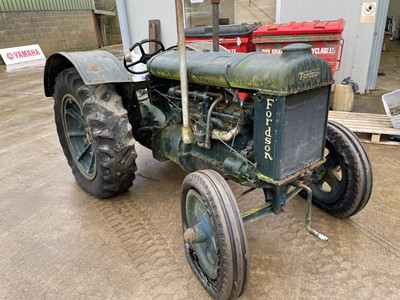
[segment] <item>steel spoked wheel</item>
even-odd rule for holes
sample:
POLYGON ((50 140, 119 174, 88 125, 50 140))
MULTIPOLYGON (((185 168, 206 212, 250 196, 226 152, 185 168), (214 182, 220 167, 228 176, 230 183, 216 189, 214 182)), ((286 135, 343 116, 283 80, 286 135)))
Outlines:
POLYGON ((234 299, 240 296, 244 291, 248 276, 247 263, 247 245, 242 220, 234 197, 225 179, 215 171, 209 170, 202 170, 188 175, 184 181, 182 191, 182 217, 186 256, 192 269, 202 284, 214 299, 234 299))
POLYGON ((344 126, 338 123, 330 121, 327 128, 326 147, 327 152, 326 161, 319 171, 320 175, 310 186, 313 192, 313 201, 330 214, 337 217, 348 217, 357 213, 363 209, 368 202, 372 191, 373 182, 372 169, 368 155, 359 139, 348 129, 344 126))
POLYGON ((136 166, 135 162, 136 156, 131 126, 128 119, 127 111, 124 109, 121 96, 116 92, 113 85, 103 84, 86 86, 75 68, 69 68, 59 73, 56 79, 54 90, 54 106, 55 118, 58 136, 65 156, 79 185, 87 191, 99 198, 110 197, 128 190, 135 178, 136 166))
POLYGON ((62 111, 63 123, 67 142, 71 151, 72 156, 78 168, 87 179, 92 180, 96 177, 96 160, 91 138, 90 130, 83 117, 82 109, 77 100, 72 95, 68 94, 64 96, 62 103, 62 111))

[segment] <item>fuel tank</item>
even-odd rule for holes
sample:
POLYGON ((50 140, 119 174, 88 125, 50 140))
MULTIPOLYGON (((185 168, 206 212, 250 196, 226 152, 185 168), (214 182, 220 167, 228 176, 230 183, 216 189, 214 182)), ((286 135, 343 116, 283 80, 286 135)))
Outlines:
MULTIPOLYGON (((281 54, 275 55, 258 52, 252 53, 202 52, 186 51, 188 80, 192 83, 222 87, 252 90, 275 96, 284 96, 333 84, 331 68, 326 61, 312 54, 310 45, 304 44, 293 44, 283 48, 281 54)), ((171 50, 162 53, 150 59, 147 64, 150 75, 167 79, 179 80, 179 55, 177 50, 171 50)))

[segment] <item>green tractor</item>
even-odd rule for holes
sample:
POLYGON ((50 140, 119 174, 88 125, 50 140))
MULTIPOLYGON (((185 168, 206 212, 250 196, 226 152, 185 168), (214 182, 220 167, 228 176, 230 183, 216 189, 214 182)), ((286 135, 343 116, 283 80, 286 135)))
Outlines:
POLYGON ((54 97, 54 107, 58 136, 65 155, 78 184, 85 190, 99 198, 111 197, 129 190, 135 177, 136 165, 135 141, 150 149, 155 159, 160 161, 171 160, 188 172, 182 186, 181 205, 184 247, 188 261, 193 271, 207 291, 216 299, 235 299, 244 292, 249 272, 247 245, 243 224, 256 220, 268 214, 280 214, 290 200, 299 194, 307 199, 306 227, 309 232, 323 240, 328 239, 310 227, 310 214, 312 202, 333 216, 343 218, 351 216, 361 211, 369 200, 372 188, 372 171, 368 156, 358 137, 339 123, 328 121, 328 111, 332 82, 331 69, 327 62, 313 55, 309 45, 296 44, 285 47, 279 56, 253 52, 248 54, 201 51, 186 51, 188 91, 185 101, 180 81, 179 51, 175 48, 165 50, 161 42, 146 40, 132 46, 130 50, 139 49, 142 57, 137 61, 124 60, 125 68, 117 58, 104 51, 57 53, 48 58, 44 73, 45 95, 54 97), (227 180, 231 180, 249 188, 243 194, 259 188, 264 192, 264 204, 241 214, 227 180), (159 50, 152 54, 145 53, 144 43, 159 43, 159 50), (149 72, 142 82, 132 82, 132 76, 127 71, 134 73, 149 72), (140 63, 146 63, 147 70, 138 72, 131 68, 140 63), (137 91, 147 89, 148 98, 138 97, 137 91))

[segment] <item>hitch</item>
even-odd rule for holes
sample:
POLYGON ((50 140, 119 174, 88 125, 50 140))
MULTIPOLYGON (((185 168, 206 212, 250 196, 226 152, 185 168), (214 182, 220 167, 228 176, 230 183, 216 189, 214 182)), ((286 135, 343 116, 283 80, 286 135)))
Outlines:
POLYGON ((305 224, 306 230, 312 235, 316 237, 325 242, 329 240, 326 236, 311 228, 311 215, 312 195, 312 189, 302 183, 298 182, 297 181, 294 185, 297 187, 302 189, 306 191, 307 195, 307 210, 305 224))

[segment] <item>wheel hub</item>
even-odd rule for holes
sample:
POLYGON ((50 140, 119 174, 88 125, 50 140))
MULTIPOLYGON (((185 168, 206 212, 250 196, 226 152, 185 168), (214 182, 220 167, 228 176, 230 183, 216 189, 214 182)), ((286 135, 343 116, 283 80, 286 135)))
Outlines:
POLYGON ((91 145, 92 143, 89 131, 89 128, 85 128, 84 133, 85 131, 86 137, 86 144, 87 144, 91 145))
POLYGON ((188 221, 188 226, 190 226, 184 233, 184 240, 191 245, 196 254, 198 262, 201 268, 208 277, 212 279, 217 279, 218 264, 217 247, 211 219, 203 200, 200 194, 193 190, 189 190, 187 197, 187 208, 186 206, 188 221))

